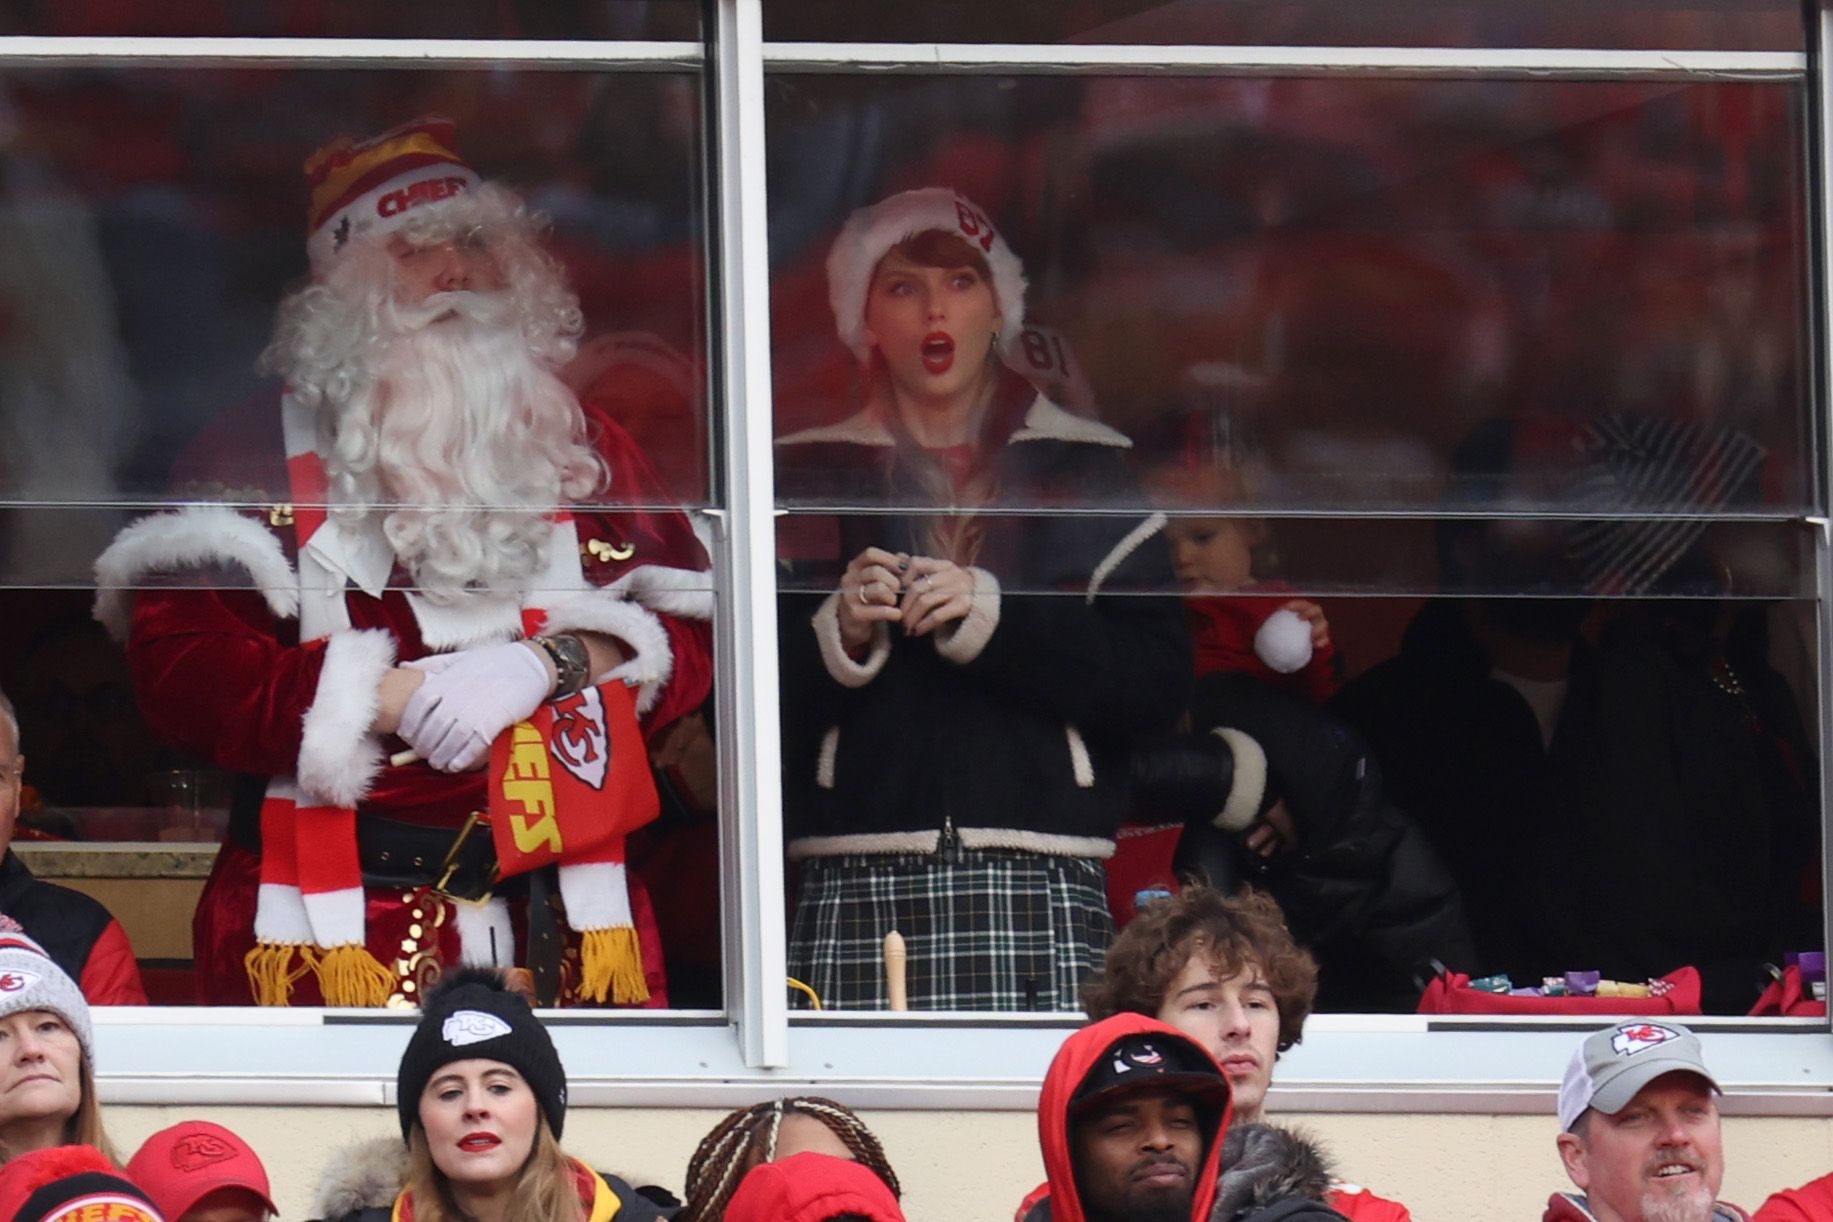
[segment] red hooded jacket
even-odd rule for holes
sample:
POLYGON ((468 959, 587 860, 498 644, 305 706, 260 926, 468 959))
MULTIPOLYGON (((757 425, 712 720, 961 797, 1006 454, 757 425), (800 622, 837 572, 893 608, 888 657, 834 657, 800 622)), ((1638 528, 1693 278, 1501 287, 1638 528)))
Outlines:
POLYGON ((906 1222, 896 1197, 876 1173, 859 1163, 828 1155, 809 1152, 757 1166, 746 1175, 724 1210, 724 1222, 823 1222, 838 1215, 859 1215, 877 1222, 906 1222))
MULTIPOLYGON (((1020 1214, 1021 1222, 1086 1222, 1073 1170, 1068 1120, 1069 1102, 1090 1071, 1115 1043, 1127 1036, 1149 1034, 1185 1045, 1213 1066, 1214 1060, 1202 1046, 1168 1025, 1147 1016, 1125 1012, 1077 1030, 1066 1040, 1049 1067, 1042 1089, 1038 1111, 1040 1141, 1047 1177, 1047 1195, 1033 1194, 1020 1214)), ((1191 1214, 1192 1222, 1207 1222, 1216 1191, 1222 1140, 1232 1117, 1232 1100, 1222 1107, 1219 1116, 1204 1116, 1214 1127, 1203 1134, 1206 1142, 1202 1168, 1197 1172, 1191 1214)))

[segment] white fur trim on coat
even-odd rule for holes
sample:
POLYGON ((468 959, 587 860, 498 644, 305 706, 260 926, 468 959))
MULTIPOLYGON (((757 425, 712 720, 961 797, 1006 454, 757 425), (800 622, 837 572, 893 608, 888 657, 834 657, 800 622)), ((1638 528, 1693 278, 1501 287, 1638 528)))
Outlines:
MULTIPOLYGON (((786 848, 789 860, 798 861, 812 858, 857 855, 927 855, 937 853, 942 833, 938 830, 850 834, 804 837, 791 840, 786 848)), ((961 847, 976 850, 1012 850, 1051 856, 1104 860, 1114 855, 1114 841, 1108 838, 1074 836, 1017 829, 989 828, 957 828, 961 847)))
POLYGON ((406 1172, 408 1146, 397 1135, 367 1139, 341 1148, 330 1158, 314 1192, 309 1214, 312 1218, 337 1219, 364 1209, 390 1208, 401 1190, 406 1172))
POLYGON ((1022 427, 1011 435, 1010 442, 1050 440, 1100 445, 1121 449, 1132 449, 1133 442, 1122 433, 1095 420, 1073 414, 1040 394, 1027 411, 1022 427))
POLYGON ((464 966, 486 968, 508 967, 516 962, 515 940, 506 902, 503 898, 494 896, 481 904, 454 900, 450 909, 459 935, 460 961, 464 966))
POLYGON ((825 600, 810 619, 825 666, 834 680, 849 688, 863 687, 877 676, 883 668, 891 652, 891 639, 888 627, 883 623, 874 623, 871 647, 864 661, 855 661, 848 653, 842 642, 838 619, 838 609, 840 594, 837 590, 825 600))
POLYGON ((605 588, 622 593, 651 610, 684 618, 711 620, 714 607, 713 574, 711 570, 691 570, 652 564, 638 566, 605 588))
POLYGON ((131 624, 131 592, 152 574, 211 566, 225 566, 243 569, 276 618, 291 619, 299 613, 298 581, 277 536, 253 519, 221 506, 200 505, 148 516, 122 530, 94 564, 98 594, 93 614, 117 641, 125 641, 131 624))
POLYGON ((1092 788, 1096 782, 1092 760, 1085 741, 1078 728, 1073 724, 1065 724, 1066 739, 1072 766, 1072 776, 1076 785, 1080 788, 1092 788))
POLYGON ((1215 727, 1212 732, 1228 745, 1233 757, 1233 780, 1229 794, 1222 808, 1213 818, 1214 825, 1226 831, 1240 831, 1252 824, 1258 817, 1266 791, 1268 767, 1264 751, 1258 742, 1243 732, 1227 727, 1215 727))
POLYGON ((672 650, 666 630, 656 615, 634 601, 607 590, 595 590, 562 596, 546 606, 543 633, 594 631, 618 638, 627 648, 626 660, 606 673, 592 677, 595 685, 617 679, 638 689, 636 705, 639 717, 654 707, 672 672, 672 650))
POLYGON ((840 727, 835 725, 829 727, 822 737, 817 760, 816 783, 822 789, 831 791, 836 787, 837 767, 837 756, 840 734, 840 727))
POLYGON ((950 188, 932 187, 904 191, 852 212, 836 238, 826 261, 830 301, 840 339, 863 363, 871 351, 865 336, 864 309, 872 277, 880 260, 894 246, 923 232, 938 231, 966 240, 984 255, 993 277, 992 289, 1001 312, 999 343, 1003 351, 1017 344, 1024 324, 1026 282, 1022 265, 984 211, 950 188))
POLYGON ((396 644, 391 634, 381 629, 334 631, 327 640, 326 655, 313 700, 303 717, 303 732, 296 774, 302 805, 322 803, 340 807, 355 807, 369 791, 384 764, 380 737, 370 731, 380 707, 379 686, 396 659, 396 644))
POLYGON ((1091 577, 1085 598, 1085 602, 1092 603, 1107 579, 1118 569, 1132 553, 1167 525, 1167 516, 1161 512, 1152 515, 1141 522, 1121 540, 1097 566, 1091 577))
POLYGON ((945 660, 958 664, 966 664, 975 660, 984 649, 999 624, 1001 601, 1001 588, 998 579, 989 571, 976 567, 966 569, 973 579, 969 610, 962 619, 938 628, 935 633, 935 650, 945 660))

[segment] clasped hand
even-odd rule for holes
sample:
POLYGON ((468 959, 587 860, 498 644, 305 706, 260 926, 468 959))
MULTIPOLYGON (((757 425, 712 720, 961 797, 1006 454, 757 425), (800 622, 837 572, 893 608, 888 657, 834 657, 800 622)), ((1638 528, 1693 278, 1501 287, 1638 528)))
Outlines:
POLYGON ((553 681, 546 663, 535 650, 522 642, 508 642, 423 658, 403 665, 425 672, 426 677, 409 698, 396 733, 430 766, 444 772, 463 772, 484 764, 494 739, 506 728, 532 715, 552 691, 553 681))
POLYGON ((875 625, 899 623, 908 636, 923 636, 948 623, 965 618, 971 606, 975 579, 971 571, 947 560, 891 552, 871 546, 849 562, 840 582, 838 612, 842 642, 851 653, 868 648, 875 625))

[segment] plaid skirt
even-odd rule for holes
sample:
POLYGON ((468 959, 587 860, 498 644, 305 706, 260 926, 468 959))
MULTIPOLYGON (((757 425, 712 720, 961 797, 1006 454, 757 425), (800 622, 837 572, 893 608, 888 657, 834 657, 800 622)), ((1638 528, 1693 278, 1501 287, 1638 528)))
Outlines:
MULTIPOLYGON (((955 865, 931 855, 848 855, 805 860, 789 949, 789 975, 809 985, 828 1009, 888 1009, 882 944, 887 931, 898 930, 906 942, 908 1003, 911 1010, 1078 1011, 1080 984, 1100 967, 1114 929, 1105 897, 1105 875, 1100 861, 997 850, 965 850, 955 865)), ((792 992, 797 1005, 807 1006, 807 998, 792 992)))

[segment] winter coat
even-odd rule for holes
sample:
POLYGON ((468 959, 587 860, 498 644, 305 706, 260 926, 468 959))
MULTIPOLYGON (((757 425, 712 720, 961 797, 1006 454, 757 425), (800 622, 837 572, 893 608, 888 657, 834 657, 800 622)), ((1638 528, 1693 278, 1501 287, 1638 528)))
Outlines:
MULTIPOLYGON (((395 1222, 406 1166, 406 1146, 395 1138, 378 1138, 361 1142, 338 1153, 320 1179, 310 1217, 317 1222, 395 1222)), ((597 1222, 615 1216, 616 1222, 666 1222, 677 1211, 657 1205, 622 1178, 596 1173, 575 1162, 576 1172, 581 1173, 583 1202, 589 1207, 588 1222, 597 1222)))
POLYGON ((1301 1135, 1273 1125, 1245 1124, 1230 1128, 1225 1139, 1216 1199, 1209 1216, 1210 1222, 1284 1222, 1289 1219, 1319 1222, 1344 1217, 1327 1204, 1332 1184, 1327 1161, 1319 1150, 1301 1135))
MULTIPOLYGON (((1125 1012, 1081 1028, 1069 1036, 1052 1061, 1043 1084, 1038 1107, 1039 1134, 1047 1180, 1047 1195, 1032 1194, 1018 1217, 1018 1222, 1086 1222, 1074 1169, 1068 1110, 1077 1089, 1114 1044, 1126 1037, 1145 1033, 1183 1044, 1209 1058, 1194 1041, 1156 1019, 1125 1012)), ((1233 1108, 1231 1103, 1218 1109, 1199 1109, 1205 1145, 1204 1161, 1198 1172, 1192 1201, 1191 1222, 1208 1222, 1217 1191, 1223 1146, 1220 1135, 1227 1131, 1233 1108)))
MULTIPOLYGON (((1089 505, 1139 503, 1124 461, 1130 442, 1106 426, 1074 416, 1038 395, 1000 454, 997 504, 1038 512, 982 513, 972 609, 963 621, 923 638, 882 630, 864 659, 851 659, 839 643, 837 587, 844 564, 870 545, 918 555, 927 552, 928 517, 914 514, 791 515, 782 528, 788 564, 781 610, 785 774, 791 857, 935 851, 953 828, 962 846, 1105 858, 1127 807, 1127 753, 1131 735, 1167 728, 1183 704, 1191 670, 1188 634, 1179 600, 1166 594, 1173 578, 1160 516, 1069 513, 1089 505)), ((886 470, 896 439, 870 409, 835 426, 802 432, 779 441, 779 492, 794 504, 925 503, 932 498, 886 470)))
POLYGON ((1626 981, 1659 975, 1689 963, 1703 972, 1707 1012, 1745 1011, 1755 999, 1760 961, 1785 949, 1788 907, 1797 902, 1804 830, 1813 809, 1812 759, 1784 683, 1762 660, 1761 648, 1738 651, 1734 665, 1745 695, 1734 696, 1719 686, 1698 646, 1679 643, 1671 623, 1692 608, 1628 609, 1594 647, 1575 637, 1563 703, 1548 747, 1526 699, 1495 676, 1461 604, 1429 603, 1407 629, 1399 655, 1351 683, 1332 705, 1372 743, 1395 802, 1417 819, 1464 889, 1485 972, 1505 971, 1520 981, 1583 967, 1626 981))
MULTIPOLYGON (((1433 959, 1455 967, 1479 962, 1458 887, 1421 830, 1386 798, 1380 772, 1364 739, 1340 720, 1296 695, 1247 675, 1216 673, 1199 678, 1191 708, 1191 724, 1208 750, 1227 755, 1208 788, 1186 784, 1170 791, 1149 762, 1136 762, 1141 812, 1187 819, 1176 862, 1179 875, 1199 874, 1224 891, 1247 882, 1276 898, 1295 938, 1318 958, 1321 1009, 1412 1012, 1433 959), (1267 807, 1283 799, 1298 833, 1298 846, 1268 859, 1247 851, 1236 836, 1214 826, 1219 811, 1267 807), (1258 799, 1248 790, 1263 775, 1265 791, 1258 799)), ((1140 747, 1141 760, 1182 747, 1170 739, 1140 747)))
POLYGON ((1779 1192, 1768 1198, 1752 1215, 1754 1222, 1833 1222, 1833 1173, 1815 1180, 1798 1189, 1779 1192))
POLYGON ((78 985, 89 1005, 145 1005, 148 1001, 134 953, 125 931, 102 904, 87 894, 36 879, 17 854, 8 849, 0 861, 0 912, 12 917, 50 956, 78 985))
MULTIPOLYGON (((1541 1222, 1596 1222, 1597 1215, 1591 1212, 1587 1199, 1581 1194, 1571 1193, 1555 1193, 1550 1198, 1541 1222)), ((1715 1202, 1711 1216, 1712 1222, 1751 1222, 1750 1216, 1735 1206, 1720 1202, 1715 1202)))

